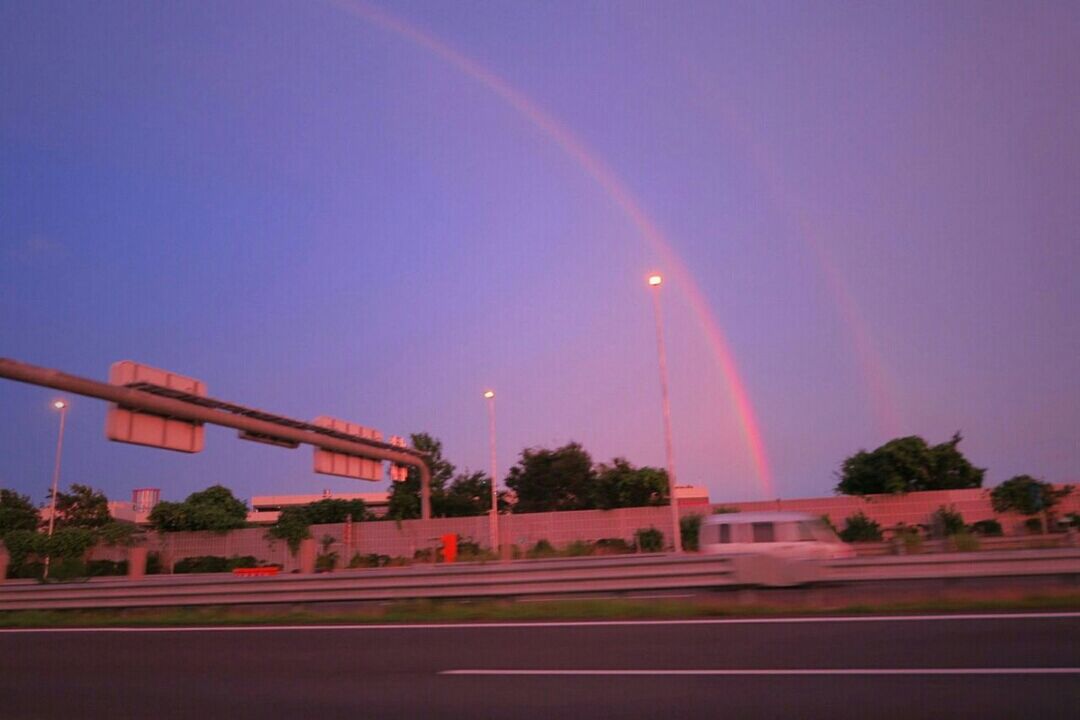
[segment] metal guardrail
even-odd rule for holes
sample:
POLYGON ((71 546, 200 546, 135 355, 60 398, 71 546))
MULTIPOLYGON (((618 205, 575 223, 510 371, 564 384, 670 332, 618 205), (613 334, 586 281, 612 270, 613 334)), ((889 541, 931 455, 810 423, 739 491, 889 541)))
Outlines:
POLYGON ((84 582, 50 584, 11 582, 0 586, 0 610, 186 606, 208 605, 396 600, 423 598, 474 598, 719 587, 792 585, 818 580, 849 583, 921 579, 1080 574, 1080 549, 967 553, 844 560, 819 564, 793 563, 765 556, 644 556, 533 561, 483 565, 439 565, 405 568, 342 571, 330 574, 247 578, 217 575, 181 576, 154 576, 131 582, 121 578, 102 578, 84 582))

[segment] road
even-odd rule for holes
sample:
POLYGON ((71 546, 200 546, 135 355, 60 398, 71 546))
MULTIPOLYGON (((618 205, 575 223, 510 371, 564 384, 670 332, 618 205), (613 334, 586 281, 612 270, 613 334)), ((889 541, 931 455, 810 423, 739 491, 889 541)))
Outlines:
POLYGON ((1080 612, 1040 615, 980 615, 909 618, 755 620, 354 627, 49 631, 0 631, 0 716, 6 720, 58 718, 536 718, 874 718, 1073 718, 1080 703, 1080 612))

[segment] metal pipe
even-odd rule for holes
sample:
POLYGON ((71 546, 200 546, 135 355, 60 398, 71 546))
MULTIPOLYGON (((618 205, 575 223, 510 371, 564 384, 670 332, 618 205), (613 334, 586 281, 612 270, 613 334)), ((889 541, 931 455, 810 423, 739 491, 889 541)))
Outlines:
POLYGON ((403 450, 392 450, 366 443, 361 440, 353 441, 205 407, 127 387, 108 384, 5 358, 0 358, 0 377, 115 403, 129 409, 195 422, 213 424, 317 447, 327 450, 393 462, 418 468, 421 481, 421 519, 430 519, 430 486, 431 474, 424 456, 403 450))
MULTIPOLYGON (((61 464, 66 415, 68 405, 65 401, 60 400, 53 404, 60 412, 60 420, 51 489, 50 515, 48 529, 48 537, 52 537, 54 532, 56 513, 56 503, 61 464)), ((43 574, 43 579, 48 579, 51 562, 51 553, 45 559, 43 574)))

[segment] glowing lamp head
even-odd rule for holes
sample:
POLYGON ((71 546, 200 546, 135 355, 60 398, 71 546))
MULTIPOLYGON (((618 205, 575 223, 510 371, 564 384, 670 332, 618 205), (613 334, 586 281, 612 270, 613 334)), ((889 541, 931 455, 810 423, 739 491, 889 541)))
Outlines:
POLYGON ((648 284, 651 286, 656 287, 661 285, 663 280, 661 275, 657 274, 653 274, 648 277, 648 284))
POLYGON ((62 410, 67 407, 67 403, 63 400, 57 400, 53 402, 53 407, 58 410, 62 410))
POLYGON ((486 390, 483 394, 483 397, 487 399, 492 399, 496 396, 495 395, 494 391, 490 390, 486 390))

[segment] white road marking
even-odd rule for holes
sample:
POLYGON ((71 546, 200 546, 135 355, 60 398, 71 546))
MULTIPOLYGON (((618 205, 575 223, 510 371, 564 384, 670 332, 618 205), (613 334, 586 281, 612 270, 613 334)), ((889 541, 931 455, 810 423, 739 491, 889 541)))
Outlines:
POLYGON ((155 633, 214 632, 328 631, 473 629, 528 628, 538 629, 559 628, 696 625, 735 625, 833 623, 953 621, 1031 620, 1080 618, 1080 612, 1068 612, 956 614, 879 616, 820 616, 798 617, 676 619, 664 620, 613 620, 513 622, 433 623, 396 624, 392 623, 372 624, 327 624, 171 627, 0 628, 0 634, 37 633, 103 633, 132 632, 155 633))
POLYGON ((1059 667, 1049 668, 1023 668, 837 668, 793 669, 567 669, 460 669, 439 671, 439 675, 474 676, 895 676, 952 675, 1080 675, 1080 668, 1059 667))

